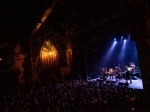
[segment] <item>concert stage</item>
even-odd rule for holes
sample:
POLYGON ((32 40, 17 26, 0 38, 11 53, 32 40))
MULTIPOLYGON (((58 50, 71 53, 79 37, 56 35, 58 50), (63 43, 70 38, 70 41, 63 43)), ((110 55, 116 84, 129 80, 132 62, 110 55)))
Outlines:
MULTIPOLYGON (((132 77, 137 76, 135 77, 140 77, 141 79, 141 73, 139 72, 132 72, 134 73, 130 73, 131 78, 132 77)), ((123 78, 125 78, 125 72, 121 72, 123 78)))
MULTIPOLYGON (((111 78, 110 80, 110 77, 107 78, 106 81, 101 80, 103 79, 98 78, 94 79, 90 79, 89 81, 96 81, 96 80, 101 82, 104 83, 109 84, 107 85, 112 84, 116 86, 127 86, 125 85, 126 81, 125 78, 120 79, 122 80, 118 80, 116 81, 115 75, 112 80, 111 78)), ((141 89, 143 89, 143 83, 141 78, 137 78, 136 80, 134 79, 135 80, 131 79, 132 81, 131 85, 130 82, 129 80, 128 82, 128 86, 126 87, 130 88, 141 89)))

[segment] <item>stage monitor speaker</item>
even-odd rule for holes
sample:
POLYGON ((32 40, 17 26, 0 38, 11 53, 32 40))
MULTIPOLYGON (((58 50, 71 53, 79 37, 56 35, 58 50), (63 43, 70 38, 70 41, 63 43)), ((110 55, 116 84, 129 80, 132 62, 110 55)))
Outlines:
POLYGON ((100 79, 103 79, 103 76, 101 76, 100 79))
POLYGON ((119 86, 123 86, 126 85, 122 82, 119 82, 118 85, 119 86))
POLYGON ((103 79, 97 79, 98 82, 103 83, 103 79))
POLYGON ((91 77, 87 77, 88 80, 91 80, 91 77))
POLYGON ((107 84, 111 82, 110 81, 106 81, 107 84))
POLYGON ((115 81, 111 81, 112 84, 115 84, 117 82, 115 81))
POLYGON ((135 75, 134 77, 133 75, 132 80, 137 80, 138 79, 135 75))

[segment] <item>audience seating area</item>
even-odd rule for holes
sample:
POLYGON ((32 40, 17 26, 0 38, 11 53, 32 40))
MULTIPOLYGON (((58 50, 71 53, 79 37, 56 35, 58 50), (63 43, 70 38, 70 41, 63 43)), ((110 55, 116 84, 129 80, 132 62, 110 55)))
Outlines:
POLYGON ((1 90, 0 93, 0 108, 1 112, 129 112, 133 111, 138 112, 149 112, 149 107, 148 107, 150 103, 148 94, 143 90, 134 89, 130 88, 103 84, 98 81, 95 81, 75 80, 57 81, 52 80, 54 81, 48 81, 36 83, 28 83, 12 85, 11 83, 6 85, 0 85, 1 90))

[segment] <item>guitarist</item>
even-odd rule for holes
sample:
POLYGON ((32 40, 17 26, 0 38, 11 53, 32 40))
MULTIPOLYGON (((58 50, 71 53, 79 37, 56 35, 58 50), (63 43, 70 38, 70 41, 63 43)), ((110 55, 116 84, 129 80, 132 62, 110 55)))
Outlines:
POLYGON ((114 72, 112 68, 109 68, 108 73, 110 77, 110 79, 113 79, 113 72, 114 72))

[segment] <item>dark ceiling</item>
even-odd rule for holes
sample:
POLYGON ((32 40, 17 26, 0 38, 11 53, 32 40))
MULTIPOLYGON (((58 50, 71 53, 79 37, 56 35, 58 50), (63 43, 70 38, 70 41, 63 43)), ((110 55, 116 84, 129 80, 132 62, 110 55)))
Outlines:
MULTIPOLYGON (((58 3, 56 5, 45 21, 43 22, 41 26, 36 32, 33 38, 35 41, 45 39, 50 37, 50 35, 54 35, 58 37, 65 37, 68 31, 71 38, 71 41, 80 42, 82 43, 82 40, 88 40, 96 36, 100 38, 110 35, 117 32, 122 32, 131 29, 131 27, 137 27, 137 26, 144 23, 140 21, 143 19, 143 10, 145 6, 146 0, 135 0, 137 1, 131 0, 90 0, 58 0, 58 3), (86 38, 82 38, 86 36, 86 38)), ((6 41, 14 41, 18 40, 21 41, 25 39, 28 40, 29 36, 44 12, 52 2, 57 0, 31 0, 9 1, 1 1, 1 23, 0 27, 1 31, 0 36, 2 40, 1 42, 6 41)))
POLYGON ((115 34, 117 35, 121 35, 124 33, 130 33, 136 31, 136 28, 139 28, 145 30, 146 21, 145 18, 145 9, 146 1, 140 0, 135 1, 133 0, 108 0, 110 1, 104 0, 59 0, 59 1, 47 18, 42 24, 40 28, 38 30, 33 37, 33 42, 41 42, 46 39, 48 39, 52 40, 55 45, 60 45, 57 49, 61 49, 63 47, 59 44, 63 44, 63 40, 65 40, 67 36, 71 41, 72 45, 72 46, 82 44, 82 45, 91 42, 91 44, 95 45, 100 45, 100 43, 103 43, 104 39, 105 38, 115 34))
POLYGON ((44 7, 52 1, 47 2, 49 1, 45 0, 11 0, 2 0, 1 2, 0 0, 1 8, 0 6, 1 16, 0 34, 1 41, 2 40, 1 42, 6 41, 15 41, 19 39, 27 38, 30 33, 34 27, 36 23, 36 22, 39 18, 39 17, 43 10, 44 12, 44 7))

